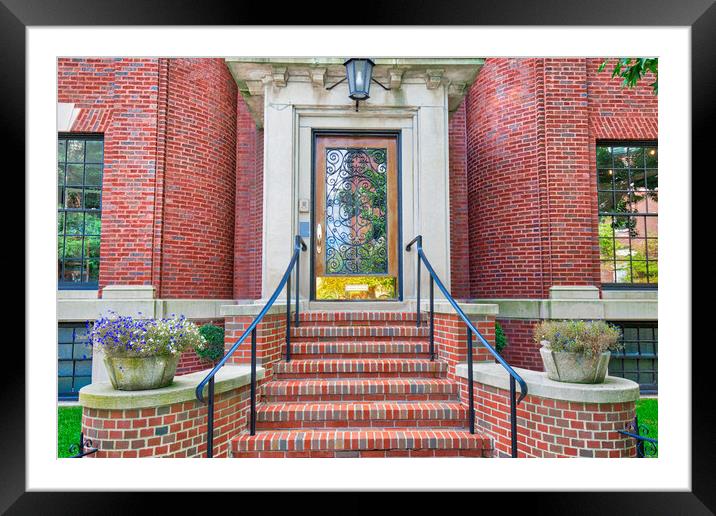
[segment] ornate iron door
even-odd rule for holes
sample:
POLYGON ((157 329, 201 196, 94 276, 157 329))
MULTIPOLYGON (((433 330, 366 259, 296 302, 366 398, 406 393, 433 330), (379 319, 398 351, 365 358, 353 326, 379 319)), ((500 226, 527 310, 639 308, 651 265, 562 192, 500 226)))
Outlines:
POLYGON ((386 300, 397 299, 399 291, 399 253, 397 136, 317 136, 315 150, 314 235, 313 239, 315 298, 327 300, 349 300, 353 299, 386 300))

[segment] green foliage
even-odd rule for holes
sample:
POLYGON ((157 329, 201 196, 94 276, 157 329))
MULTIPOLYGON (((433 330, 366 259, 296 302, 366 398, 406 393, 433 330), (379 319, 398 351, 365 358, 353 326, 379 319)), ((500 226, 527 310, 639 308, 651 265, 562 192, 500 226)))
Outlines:
MULTIPOLYGON (((654 82, 650 84, 655 95, 658 95, 658 58, 643 58, 618 58, 612 70, 612 77, 621 77, 623 80, 623 86, 631 88, 635 87, 640 80, 648 74, 653 74, 654 82)), ((600 72, 604 70, 610 60, 606 59, 601 64, 598 69, 600 72)))
POLYGON ((70 445, 79 443, 81 430, 82 406, 60 406, 57 410, 58 423, 57 450, 57 458, 66 458, 71 456, 69 450, 70 445))
POLYGON ((508 342, 506 336, 502 327, 499 322, 495 322, 495 348, 497 352, 501 354, 503 349, 507 346, 508 342))
POLYGON ((195 350, 200 359, 215 362, 222 358, 224 355, 224 329, 218 326, 211 324, 205 324, 199 327, 199 332, 206 342, 205 345, 195 347, 195 350))
POLYGON ((636 401, 636 410, 639 423, 640 426, 644 425, 648 430, 646 437, 658 439, 658 399, 654 398, 650 398, 646 399, 641 399, 636 401))
POLYGON ((610 350, 616 350, 621 348, 620 340, 621 332, 619 328, 603 321, 567 320, 563 321, 543 321, 535 327, 533 336, 536 343, 540 344, 546 340, 548 348, 553 351, 560 351, 582 353, 587 356, 592 356, 610 350))

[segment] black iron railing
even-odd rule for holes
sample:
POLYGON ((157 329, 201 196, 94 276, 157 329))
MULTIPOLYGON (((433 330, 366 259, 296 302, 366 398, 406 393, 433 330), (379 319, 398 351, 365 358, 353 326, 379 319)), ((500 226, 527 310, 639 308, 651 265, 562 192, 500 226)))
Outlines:
POLYGON ((91 439, 85 439, 82 432, 78 443, 74 443, 69 446, 69 453, 71 454, 71 458, 81 458, 85 456, 93 454, 99 451, 98 447, 94 447, 91 439))
POLYGON ((416 244, 417 252, 417 292, 416 325, 421 326, 421 262, 423 263, 430 275, 430 312, 429 316, 430 336, 430 351, 431 359, 434 360, 434 285, 436 285, 466 325, 467 341, 468 395, 470 433, 475 434, 475 429, 474 388, 473 383, 473 334, 477 337, 478 341, 494 356, 497 361, 510 374, 510 410, 511 432, 511 457, 517 457, 517 422, 516 407, 527 394, 528 390, 525 382, 486 340, 469 319, 446 288, 436 273, 426 256, 422 248, 422 236, 418 234, 406 247, 406 251, 410 251, 413 244, 416 244), (516 401, 516 383, 520 384, 521 395, 516 401))
POLYGON ((286 359, 290 362, 291 350, 290 336, 291 308, 291 273, 295 270, 296 279, 295 298, 295 326, 299 326, 299 279, 300 257, 301 251, 306 251, 307 247, 300 236, 296 235, 294 239, 294 251, 287 268, 274 292, 261 311, 241 336, 224 356, 198 385, 196 389, 196 397, 200 402, 208 404, 207 425, 207 457, 213 457, 214 403, 214 376, 250 334, 251 338, 251 375, 249 429, 251 435, 255 435, 256 419, 256 328, 277 299, 282 289, 286 286, 286 340, 287 346, 286 359), (208 385, 208 401, 205 401, 203 390, 208 385))
POLYGON ((658 440, 653 438, 648 437, 649 429, 646 425, 640 424, 636 415, 634 419, 625 430, 617 431, 621 434, 632 438, 636 440, 636 449, 638 458, 649 458, 658 456, 658 440))

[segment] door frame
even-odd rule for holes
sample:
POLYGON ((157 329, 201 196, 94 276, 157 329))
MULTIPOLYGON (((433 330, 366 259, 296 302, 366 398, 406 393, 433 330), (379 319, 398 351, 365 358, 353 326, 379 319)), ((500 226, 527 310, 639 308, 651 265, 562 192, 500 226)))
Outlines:
POLYGON ((402 243, 403 239, 402 214, 402 130, 351 130, 311 129, 311 209, 310 218, 311 222, 310 239, 310 272, 309 276, 310 286, 310 301, 316 301, 334 303, 378 302, 382 303, 403 302, 403 254, 402 243), (316 216, 316 178, 317 174, 316 165, 316 143, 319 136, 342 136, 346 137, 357 136, 387 136, 396 138, 397 158, 396 166, 397 174, 397 212, 398 240, 397 244, 398 268, 397 282, 398 280, 397 298, 388 300, 367 300, 363 299, 343 300, 316 300, 316 289, 314 260, 316 216))

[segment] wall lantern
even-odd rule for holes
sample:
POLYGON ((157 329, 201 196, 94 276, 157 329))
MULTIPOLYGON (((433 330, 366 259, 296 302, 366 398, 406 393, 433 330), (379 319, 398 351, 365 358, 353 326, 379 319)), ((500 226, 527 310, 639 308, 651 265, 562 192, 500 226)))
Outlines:
POLYGON ((342 82, 348 81, 349 95, 351 99, 356 101, 356 112, 358 111, 359 101, 369 99, 370 89, 371 82, 374 82, 386 90, 390 90, 390 88, 385 86, 372 77, 373 69, 375 65, 374 61, 368 58, 350 58, 343 63, 346 68, 346 77, 325 89, 330 90, 342 82))

